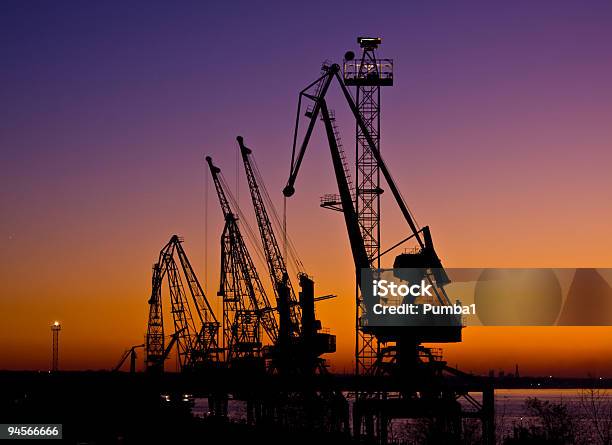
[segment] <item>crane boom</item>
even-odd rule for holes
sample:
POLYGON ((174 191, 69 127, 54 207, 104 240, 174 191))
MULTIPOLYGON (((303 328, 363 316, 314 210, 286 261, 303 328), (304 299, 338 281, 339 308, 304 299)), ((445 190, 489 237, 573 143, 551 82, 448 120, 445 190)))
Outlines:
POLYGON ((202 323, 209 323, 218 324, 216 317, 207 299, 188 258, 180 242, 176 242, 175 248, 181 265, 185 275, 192 298, 196 303, 198 315, 202 323))
POLYGON ((290 279, 285 261, 278 243, 261 194, 258 183, 251 164, 250 157, 252 151, 244 145, 244 141, 242 137, 238 135, 237 140, 239 144, 244 165, 252 201, 269 272, 275 294, 278 302, 281 287, 286 287, 289 294, 289 306, 292 335, 299 335, 301 314, 299 303, 290 279))
POLYGON ((299 117, 299 108, 303 97, 313 100, 315 104, 312 113, 306 115, 310 118, 308 126, 296 157, 298 125, 296 125, 294 136, 292 159, 289 178, 286 186, 283 191, 284 195, 288 197, 293 195, 295 191, 295 182, 319 112, 329 86, 333 79, 336 78, 349 107, 385 179, 414 237, 421 248, 425 247, 424 240, 405 203, 371 135, 351 94, 340 77, 340 68, 336 63, 329 67, 324 75, 317 80, 323 84, 316 95, 310 95, 305 92, 314 84, 301 91, 298 103, 298 115, 296 119, 297 124, 299 117))
POLYGON ((324 64, 322 68, 322 75, 316 80, 303 89, 299 94, 297 115, 296 118, 296 123, 293 140, 293 149, 291 162, 290 175, 288 184, 291 188, 285 188, 284 192, 286 197, 293 194, 293 186, 295 181, 314 127, 320 110, 320 104, 318 99, 324 98, 335 74, 339 71, 340 67, 336 64, 329 66, 324 64), (313 109, 306 111, 310 121, 296 159, 295 152, 298 137, 299 121, 302 102, 302 97, 314 101, 313 109), (314 95, 307 92, 314 87, 314 95), (290 189, 291 193, 287 194, 290 189))
POLYGON ((370 263, 359 225, 358 217, 356 212, 346 176, 345 170, 335 136, 329 113, 325 99, 321 98, 319 102, 329 144, 336 178, 346 225, 349 236, 349 240, 354 260, 356 275, 361 269, 370 267, 370 263))
POLYGON ((217 338, 220 325, 205 295, 202 287, 181 244, 180 240, 176 236, 175 248, 181 266, 199 319, 201 328, 194 339, 189 358, 192 366, 196 366, 200 363, 212 360, 218 360, 219 347, 217 338))

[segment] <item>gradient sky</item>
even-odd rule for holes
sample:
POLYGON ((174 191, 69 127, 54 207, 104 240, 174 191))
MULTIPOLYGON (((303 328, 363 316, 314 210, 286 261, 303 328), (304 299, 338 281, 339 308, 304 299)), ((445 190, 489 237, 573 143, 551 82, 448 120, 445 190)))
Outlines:
MULTIPOLYGON (((612 164, 612 3, 605 1, 575 2, 406 1, 394 2, 272 2, 37 2, 3 1, 0 5, 0 250, 0 369, 48 369, 50 357, 50 323, 57 318, 63 322, 61 364, 64 369, 110 368, 127 346, 142 342, 145 331, 152 262, 172 234, 179 233, 214 306, 219 307, 216 295, 221 215, 212 192, 205 207, 205 155, 209 154, 235 185, 237 134, 252 148, 278 209, 282 208, 281 190, 287 178, 297 92, 316 77, 323 59, 340 60, 347 49, 357 50, 357 35, 383 36, 382 56, 395 58, 395 86, 383 90, 381 149, 406 199, 421 225, 430 224, 439 255, 448 267, 612 267, 612 209, 610 168, 612 164)), ((315 277, 319 294, 338 293, 337 299, 320 303, 318 315, 338 336, 339 351, 331 360, 337 370, 352 367, 354 305, 348 242, 341 216, 318 208, 318 196, 336 190, 328 150, 318 128, 287 210, 288 226, 308 272, 315 277)), ((612 328, 467 328, 463 343, 446 348, 448 360, 462 369, 485 373, 490 367, 512 369, 518 361, 523 374, 612 375, 612 328)), ((405 228, 385 195, 382 243, 384 247, 405 236, 405 228)), ((352 147, 354 129, 336 92, 328 99, 337 111, 346 147, 352 147)), ((247 215, 252 216, 240 166, 239 199, 247 215)))

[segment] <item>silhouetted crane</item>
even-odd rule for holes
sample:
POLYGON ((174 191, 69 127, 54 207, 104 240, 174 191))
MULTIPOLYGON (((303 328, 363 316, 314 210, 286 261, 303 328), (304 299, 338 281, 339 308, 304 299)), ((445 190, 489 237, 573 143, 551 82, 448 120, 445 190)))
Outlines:
MULTIPOLYGON (((339 66, 334 64, 329 66, 324 66, 323 75, 300 92, 298 104, 298 115, 295 133, 290 174, 288 182, 282 193, 287 197, 293 196, 295 181, 315 124, 320 113, 324 123, 341 201, 341 206, 348 234, 355 267, 355 273, 358 278, 362 269, 370 269, 373 259, 369 258, 361 231, 351 192, 346 176, 346 169, 336 139, 335 131, 325 98, 329 86, 335 77, 364 137, 369 143, 371 152, 380 169, 411 232, 409 236, 392 247, 394 248, 411 239, 415 239, 419 246, 419 252, 399 255, 395 259, 394 268, 420 268, 423 272, 425 280, 435 278, 435 294, 440 304, 451 304, 443 288, 449 281, 435 252, 428 227, 418 229, 408 209, 359 112, 351 95, 339 75, 339 66), (311 100, 314 105, 305 112, 309 122, 297 155, 300 107, 303 99, 311 100)), ((460 327, 452 329, 443 334, 443 329, 373 327, 361 326, 362 329, 371 330, 390 341, 399 341, 400 337, 414 337, 407 343, 412 343, 412 348, 424 341, 460 341, 460 327)))
MULTIPOLYGON (((361 272, 372 271, 372 264, 382 256, 410 239, 416 240, 418 246, 416 252, 397 255, 392 267, 411 269, 411 282, 422 279, 428 280, 439 304, 446 305, 451 303, 443 287, 449 280, 435 251, 428 227, 418 228, 376 145, 363 118, 350 93, 339 75, 340 68, 337 64, 323 65, 323 73, 318 79, 300 92, 289 179, 283 191, 286 197, 293 196, 296 178, 316 122, 320 114, 324 123, 340 198, 340 207, 344 217, 354 262, 356 283, 361 287, 361 272), (409 235, 386 251, 373 257, 369 256, 347 176, 344 158, 337 140, 337 131, 324 98, 335 77, 355 119, 360 133, 367 144, 373 160, 382 174, 410 230, 409 235), (304 115, 310 120, 298 150, 299 122, 303 100, 313 102, 304 115)), ((355 403, 353 415, 354 431, 357 436, 361 435, 364 418, 366 433, 372 440, 374 436, 374 418, 378 426, 377 439, 380 443, 386 443, 388 420, 394 417, 405 417, 407 411, 413 410, 415 416, 427 406, 436 406, 440 416, 455 425, 461 408, 456 401, 457 393, 445 389, 441 371, 451 369, 429 349, 422 346, 422 342, 452 342, 461 341, 461 321, 455 316, 448 325, 438 327, 424 326, 386 326, 367 322, 372 315, 364 311, 357 321, 357 329, 375 337, 379 346, 372 369, 374 373, 405 380, 405 387, 398 397, 405 400, 400 404, 384 401, 390 396, 373 393, 360 395, 355 403)), ((375 301, 373 296, 361 289, 366 308, 371 307, 375 301)), ((356 360, 360 359, 357 347, 356 360)))
POLYGON ((174 332, 171 344, 177 343, 177 352, 181 369, 191 369, 209 365, 219 360, 218 334, 219 324, 181 244, 182 240, 174 234, 161 251, 158 262, 153 266, 152 293, 149 302, 150 307, 146 343, 146 363, 148 372, 163 372, 164 362, 168 355, 169 349, 164 348, 164 328, 162 306, 162 280, 167 277, 174 332), (183 278, 187 283, 191 299, 188 298, 184 288, 183 278))
POLYGON ((262 194, 266 187, 251 162, 252 150, 245 145, 242 137, 238 135, 237 140, 240 148, 250 193, 271 281, 276 293, 280 323, 279 340, 274 351, 276 362, 282 370, 292 373, 296 372, 305 375, 314 374, 317 370, 325 373, 325 361, 319 357, 324 353, 335 352, 335 335, 321 332, 321 322, 315 318, 314 281, 300 270, 298 277, 301 290, 298 299, 289 278, 286 262, 276 238, 262 194))
POLYGON ((232 209, 220 176, 221 170, 214 165, 211 158, 206 157, 213 180, 225 221, 223 232, 221 238, 221 265, 220 286, 218 295, 223 297, 224 312, 224 342, 226 350, 226 359, 228 363, 241 358, 260 356, 262 344, 260 333, 262 326, 272 344, 277 341, 278 333, 278 325, 274 315, 274 309, 270 303, 251 256, 247 248, 238 225, 236 213, 232 209))
POLYGON ((242 137, 238 136, 237 140, 239 144, 256 218, 262 244, 269 273, 279 308, 287 305, 290 321, 286 335, 293 337, 299 336, 301 330, 300 309, 299 303, 288 272, 286 263, 278 243, 260 191, 258 183, 249 158, 251 150, 244 145, 242 137))

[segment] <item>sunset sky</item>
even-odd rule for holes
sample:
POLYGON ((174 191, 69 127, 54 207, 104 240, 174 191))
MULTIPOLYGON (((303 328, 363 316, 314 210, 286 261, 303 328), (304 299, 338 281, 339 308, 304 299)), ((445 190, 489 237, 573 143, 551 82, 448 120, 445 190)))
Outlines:
MULTIPOLYGON (((612 4, 608 1, 396 2, 264 2, 1 2, 0 7, 0 192, 0 369, 48 369, 51 355, 51 322, 62 321, 60 364, 63 369, 111 368, 126 347, 142 342, 146 327, 152 263, 172 234, 180 234, 214 308, 221 310, 218 298, 220 211, 211 187, 206 200, 206 154, 222 169, 245 213, 255 224, 241 164, 237 171, 237 135, 245 136, 279 211, 284 207, 281 191, 288 176, 297 93, 317 77, 322 60, 341 61, 345 50, 358 51, 357 35, 383 36, 380 56, 395 59, 395 85, 382 91, 381 151, 420 225, 430 225, 438 253, 447 267, 612 267, 612 52, 612 4)), ((329 153, 319 125, 305 159, 294 196, 287 201, 287 227, 319 294, 337 293, 338 298, 319 303, 318 316, 338 337, 338 352, 329 358, 336 370, 352 369, 354 338, 354 295, 348 239, 341 215, 319 208, 319 196, 336 190, 329 153)), ((449 362, 461 369, 484 373, 490 368, 510 370, 519 362, 522 374, 612 376, 612 328, 472 328, 464 330, 464 343, 444 347, 449 362)), ((406 236, 406 229, 388 194, 383 195, 382 246, 387 246, 406 236)), ((329 105, 336 109, 345 147, 353 155, 354 127, 336 90, 329 94, 329 105)))

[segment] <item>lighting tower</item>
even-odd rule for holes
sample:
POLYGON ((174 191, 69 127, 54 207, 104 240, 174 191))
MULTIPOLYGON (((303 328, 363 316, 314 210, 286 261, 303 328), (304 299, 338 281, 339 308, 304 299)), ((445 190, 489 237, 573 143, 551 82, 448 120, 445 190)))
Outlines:
MULTIPOLYGON (((377 59, 375 51, 383 40, 378 37, 358 37, 358 42, 362 50, 361 58, 356 60, 353 51, 346 52, 343 64, 343 76, 346 86, 355 86, 356 104, 362 119, 376 147, 380 150, 380 86, 393 86, 393 59, 377 59)), ((380 185, 380 172, 378 164, 370 148, 364 131, 356 124, 356 173, 355 206, 363 239, 372 267, 380 268, 379 254, 380 250, 380 196, 382 192, 380 185)), ((356 285, 357 310, 356 315, 356 373, 361 374, 369 374, 373 372, 379 346, 375 337, 360 330, 360 318, 363 311, 363 300, 356 285)))
POLYGON ((61 329, 61 325, 59 321, 55 321, 51 326, 52 336, 52 371, 58 371, 58 363, 59 341, 59 333, 61 329))

